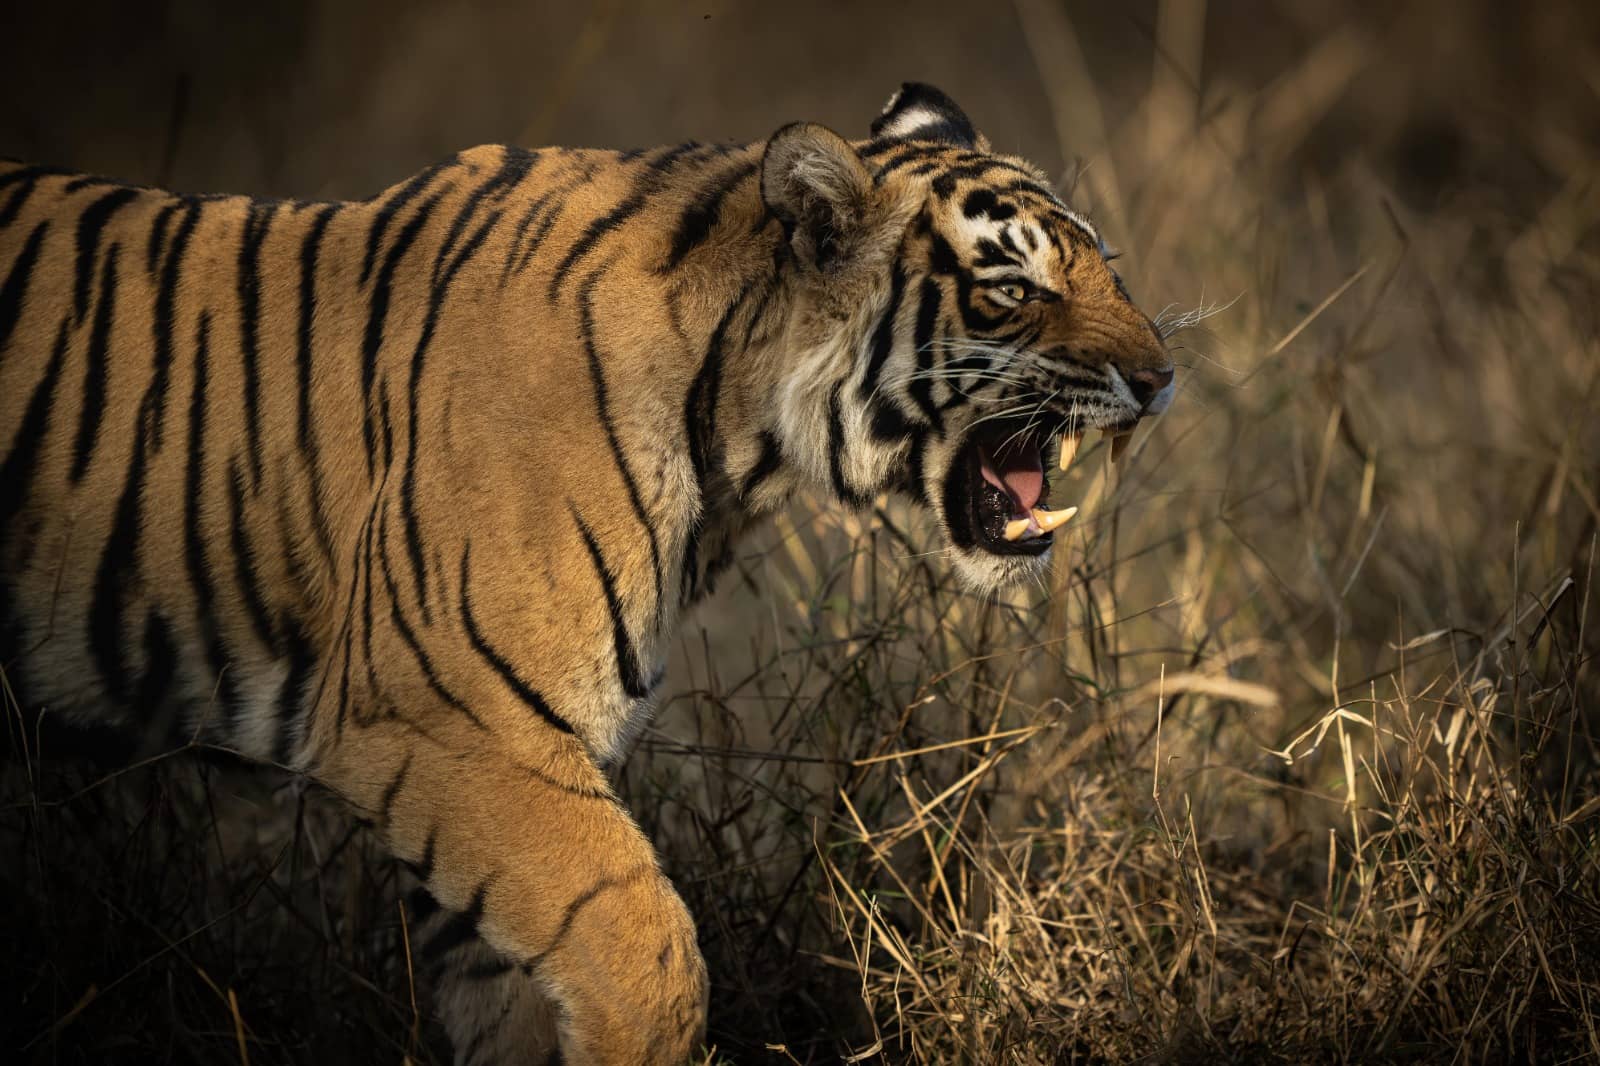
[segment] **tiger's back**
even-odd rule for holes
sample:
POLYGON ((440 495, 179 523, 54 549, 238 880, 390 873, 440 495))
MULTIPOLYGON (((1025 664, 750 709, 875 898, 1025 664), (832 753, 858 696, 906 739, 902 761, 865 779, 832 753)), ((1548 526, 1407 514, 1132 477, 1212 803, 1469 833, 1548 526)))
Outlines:
MULTIPOLYGON (((18 164, 0 172, 0 263, 10 265, 0 292, 0 425, 17 428, 0 503, 0 579, 5 659, 29 699, 70 713, 115 714, 147 736, 169 741, 194 732, 253 756, 293 763, 307 703, 344 620, 340 613, 353 590, 378 611, 388 582, 363 568, 369 515, 399 533, 388 577, 413 586, 418 629, 428 624, 448 563, 421 550, 425 525, 458 495, 476 508, 497 496, 479 448, 572 456, 608 450, 583 370, 539 340, 573 331, 596 297, 595 259, 581 253, 584 236, 609 216, 585 207, 635 183, 660 157, 631 161, 614 152, 526 152, 494 146, 471 150, 365 202, 311 203, 182 196, 18 164), (476 427, 517 392, 526 398, 499 423, 499 442, 482 441, 476 427), (575 290, 546 300, 553 280, 575 290)), ((627 295, 638 332, 660 330, 660 297, 633 284, 627 295)), ((559 465, 536 459, 544 505, 594 487, 559 485, 559 465)), ((697 154, 722 166, 727 149, 692 146, 664 161, 686 167, 697 154)))

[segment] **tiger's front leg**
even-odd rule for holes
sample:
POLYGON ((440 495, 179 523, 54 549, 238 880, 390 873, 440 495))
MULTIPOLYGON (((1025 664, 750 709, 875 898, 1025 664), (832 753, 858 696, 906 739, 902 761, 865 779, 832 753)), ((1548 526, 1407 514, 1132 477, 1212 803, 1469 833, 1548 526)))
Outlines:
POLYGON ((533 759, 480 733, 466 745, 389 716, 362 726, 350 721, 321 752, 311 772, 379 822, 393 854, 409 864, 440 911, 418 921, 418 952, 435 960, 441 983, 438 1000, 460 1063, 682 1064, 702 1042, 707 995, 706 976, 691 916, 660 868, 652 847, 620 805, 580 741, 569 735, 549 738, 547 753, 533 759), (553 1026, 558 1047, 548 1045, 553 1026))

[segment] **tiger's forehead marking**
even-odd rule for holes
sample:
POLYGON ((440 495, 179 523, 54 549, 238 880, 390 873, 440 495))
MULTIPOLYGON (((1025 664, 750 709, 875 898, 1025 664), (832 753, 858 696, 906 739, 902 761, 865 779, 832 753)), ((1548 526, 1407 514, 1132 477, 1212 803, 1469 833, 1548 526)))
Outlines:
POLYGON ((1084 240, 1103 254, 1105 243, 1090 219, 1071 208, 1051 189, 1042 174, 1026 161, 927 142, 877 142, 868 144, 861 153, 869 160, 882 157, 874 177, 878 185, 897 173, 905 180, 926 183, 934 196, 952 207, 965 230, 969 221, 987 217, 996 224, 1017 215, 1043 228, 1050 226, 1050 219, 1062 224, 1067 241, 1084 240))

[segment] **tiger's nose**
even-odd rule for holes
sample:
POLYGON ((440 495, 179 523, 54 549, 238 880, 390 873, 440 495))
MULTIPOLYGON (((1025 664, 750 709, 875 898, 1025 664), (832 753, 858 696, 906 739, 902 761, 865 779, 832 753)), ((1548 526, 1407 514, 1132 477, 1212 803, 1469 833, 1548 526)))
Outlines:
POLYGON ((1169 367, 1161 369, 1141 369, 1130 372, 1126 377, 1130 390, 1141 409, 1149 409, 1153 403, 1174 380, 1174 368, 1169 367))

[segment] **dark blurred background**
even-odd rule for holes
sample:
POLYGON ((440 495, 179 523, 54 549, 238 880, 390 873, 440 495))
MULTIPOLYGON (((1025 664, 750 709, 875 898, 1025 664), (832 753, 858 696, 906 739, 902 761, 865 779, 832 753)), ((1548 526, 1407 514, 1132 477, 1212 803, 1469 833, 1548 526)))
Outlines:
POLYGON ((1252 0, 1231 3, 919 2, 697 3, 603 0, 596 3, 445 3, 410 0, 220 4, 196 0, 19 4, 11 0, 0 37, 0 70, 5 71, 0 152, 196 191, 335 197, 365 195, 459 148, 483 142, 633 146, 697 139, 758 139, 786 121, 806 117, 857 137, 901 80, 932 80, 960 101, 999 148, 1029 156, 1053 171, 1105 149, 1106 130, 1121 130, 1156 80, 1202 115, 1293 77, 1301 81, 1283 121, 1316 126, 1292 131, 1306 167, 1331 172, 1355 149, 1389 163, 1412 197, 1432 198, 1468 174, 1500 174, 1521 181, 1548 179, 1570 151, 1600 139, 1596 76, 1600 6, 1579 2, 1252 0), (1194 24, 1186 55, 1159 55, 1155 46, 1163 18, 1194 24), (1522 134, 1551 115, 1561 115, 1572 143, 1527 145, 1522 134))

